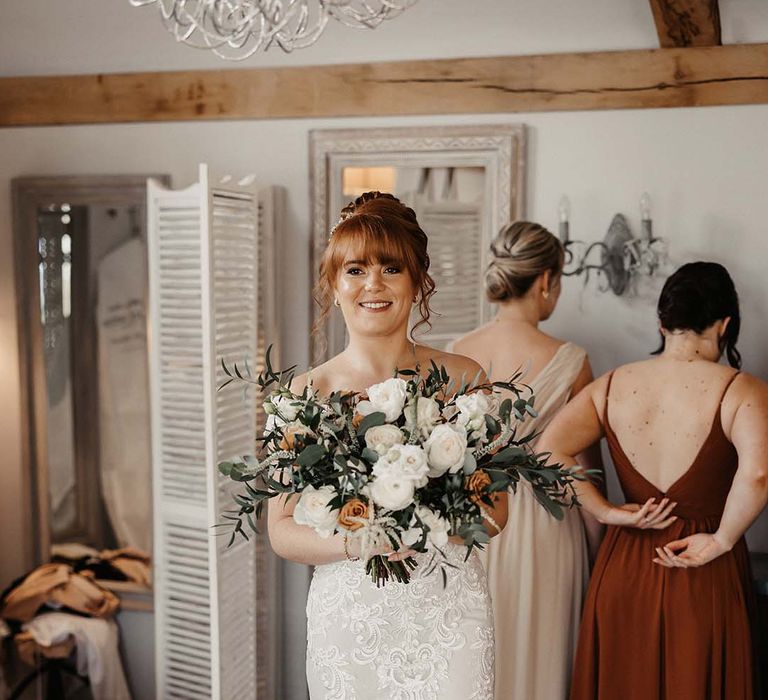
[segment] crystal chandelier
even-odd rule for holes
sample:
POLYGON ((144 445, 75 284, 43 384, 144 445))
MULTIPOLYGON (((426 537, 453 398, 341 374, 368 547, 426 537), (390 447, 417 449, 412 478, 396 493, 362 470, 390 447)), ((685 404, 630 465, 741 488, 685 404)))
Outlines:
POLYGON ((176 40, 198 48, 209 49, 222 58, 229 60, 242 60, 276 45, 287 52, 314 44, 331 18, 353 28, 375 28, 384 20, 394 18, 418 0, 129 0, 132 6, 158 5, 166 28, 175 36, 176 40))

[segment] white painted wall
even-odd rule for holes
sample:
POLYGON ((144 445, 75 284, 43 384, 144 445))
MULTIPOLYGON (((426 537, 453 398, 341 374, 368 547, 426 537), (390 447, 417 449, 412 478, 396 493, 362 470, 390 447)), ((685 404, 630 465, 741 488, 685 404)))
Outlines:
MULTIPOLYGON (((227 122, 7 129, 0 132, 0 352, 7 369, 0 381, 0 399, 5 407, 0 423, 4 449, 0 456, 3 487, 0 491, 1 531, 21 535, 17 506, 20 499, 18 386, 11 248, 9 179, 17 175, 169 172, 178 186, 193 181, 198 161, 206 161, 219 170, 257 173, 261 182, 282 185, 290 192, 288 223, 281 267, 286 362, 306 363, 309 300, 309 235, 308 130, 314 128, 363 127, 520 121, 529 125, 529 217, 555 228, 557 202, 567 192, 572 204, 572 236, 592 240, 602 236, 614 212, 623 211, 637 226, 639 193, 647 189, 654 202, 655 232, 669 239, 674 262, 701 257, 723 261, 733 273, 743 297, 744 317, 742 347, 746 369, 767 378, 765 298, 768 288, 762 265, 768 253, 768 231, 765 223, 764 184, 768 179, 768 106, 696 109, 533 114, 510 117, 483 116, 227 122)), ((581 280, 567 280, 562 303, 550 325, 553 332, 578 341, 590 350, 597 372, 642 356, 655 346, 654 293, 629 300, 582 289, 581 280)), ((11 548, 2 559, 3 580, 19 570, 18 554, 11 548)), ((768 530, 760 546, 768 550, 768 530)))
MULTIPOLYGON (((309 308, 309 233, 308 130, 318 128, 336 128, 522 122, 529 125, 528 216, 554 228, 558 199, 567 192, 572 204, 572 235, 589 240, 601 238, 614 213, 622 210, 636 227, 638 195, 646 189, 653 197, 655 231, 669 239, 674 262, 703 257, 724 262, 734 274, 743 299, 743 351, 746 369, 768 379, 768 358, 763 355, 768 333, 763 302, 768 291, 768 279, 763 270, 768 248, 764 187, 768 177, 768 105, 674 110, 393 118, 255 121, 67 127, 0 130, 0 406, 0 534, 0 586, 23 570, 19 543, 31 524, 22 522, 18 507, 22 497, 18 362, 12 256, 9 179, 23 175, 170 173, 177 187, 193 181, 200 160, 221 171, 256 172, 260 183, 283 185, 289 192, 288 230, 281 246, 280 283, 286 362, 306 363, 309 308)), ((330 63, 419 58, 645 48, 658 45, 647 0, 421 0, 409 13, 369 34, 331 27, 316 46, 287 57, 275 52, 249 61, 248 66, 330 63)), ((126 0, 30 0, 0 4, 0 76, 222 67, 211 55, 174 44, 153 9, 133 9, 126 0)), ((581 280, 569 280, 549 330, 587 346, 597 372, 644 355, 655 346, 654 284, 643 285, 640 296, 627 300, 581 288, 581 280)), ((731 0, 721 3, 725 42, 768 41, 768 4, 762 0, 731 0)), ((753 546, 768 551, 768 520, 763 519, 751 538, 753 546)))

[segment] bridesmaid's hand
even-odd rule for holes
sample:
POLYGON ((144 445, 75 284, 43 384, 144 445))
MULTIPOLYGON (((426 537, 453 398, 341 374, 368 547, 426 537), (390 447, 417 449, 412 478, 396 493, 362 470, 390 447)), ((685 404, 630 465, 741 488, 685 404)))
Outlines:
POLYGON ((672 510, 676 507, 677 503, 665 498, 657 504, 654 497, 641 506, 637 504, 628 504, 618 507, 612 507, 602 521, 606 524, 643 529, 665 529, 676 520, 677 516, 671 515, 672 510))
POLYGON ((718 534, 698 533, 679 540, 673 541, 662 547, 656 547, 658 557, 653 559, 653 562, 669 568, 681 568, 698 567, 708 563, 731 549, 718 538, 718 534))

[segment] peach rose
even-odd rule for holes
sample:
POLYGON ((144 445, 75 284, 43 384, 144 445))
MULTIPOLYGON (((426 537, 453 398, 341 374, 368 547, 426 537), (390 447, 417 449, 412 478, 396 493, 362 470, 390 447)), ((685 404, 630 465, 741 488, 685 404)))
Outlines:
POLYGON ((368 517, 368 504, 358 498, 354 498, 342 505, 338 518, 339 525, 347 530, 354 531, 362 527, 363 523, 353 520, 353 518, 362 518, 364 519, 368 517))
POLYGON ((359 413, 356 412, 353 417, 352 424, 356 431, 360 426, 365 417, 363 414, 359 413))
POLYGON ((298 425, 288 426, 284 431, 280 444, 280 448, 283 450, 293 450, 296 445, 296 437, 304 437, 313 434, 311 430, 305 426, 300 424, 298 425))
POLYGON ((465 480, 465 488, 471 493, 470 500, 478 505, 481 505, 481 497, 488 485, 492 483, 492 479, 485 470, 478 469, 465 480))

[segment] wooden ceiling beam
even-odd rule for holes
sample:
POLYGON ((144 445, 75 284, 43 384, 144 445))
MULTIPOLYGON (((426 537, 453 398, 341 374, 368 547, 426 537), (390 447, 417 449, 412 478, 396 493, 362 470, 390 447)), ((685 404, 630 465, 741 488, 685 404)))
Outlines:
POLYGON ((722 45, 720 17, 718 0, 649 0, 658 34, 660 46, 664 48, 698 46, 717 46, 722 45))
POLYGON ((0 127, 42 125, 284 118, 316 118, 385 115, 423 115, 649 108, 768 103, 768 43, 716 47, 457 59, 303 67, 66 76, 0 78, 0 127))

